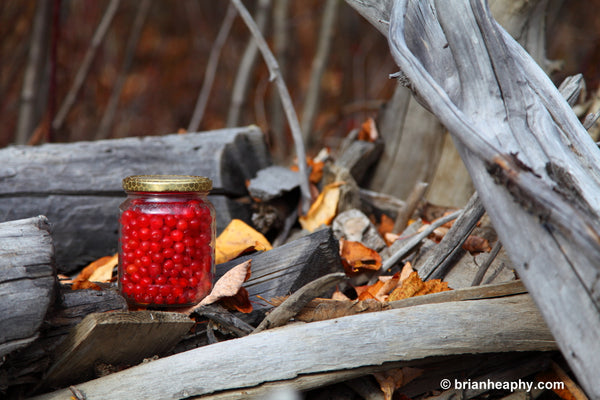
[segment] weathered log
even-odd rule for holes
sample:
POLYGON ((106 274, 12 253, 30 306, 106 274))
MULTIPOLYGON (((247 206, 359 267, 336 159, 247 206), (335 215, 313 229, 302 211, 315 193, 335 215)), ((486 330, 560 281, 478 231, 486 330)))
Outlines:
MULTIPOLYGON (((55 301, 51 306, 51 311, 47 314, 38 338, 28 346, 7 355, 0 367, 0 390, 3 391, 10 387, 18 387, 30 392, 32 384, 38 384, 43 372, 47 371, 52 362, 51 353, 64 339, 75 326, 86 316, 92 313, 100 313, 110 311, 122 311, 127 310, 127 305, 124 299, 113 290, 96 291, 92 290, 82 290, 72 291, 69 287, 61 286, 55 301)), ((43 297, 36 297, 36 302, 44 302, 43 297)))
MULTIPOLYGON (((564 356, 591 398, 600 398, 600 382, 597 378, 600 360, 596 355, 600 348, 600 300, 598 296, 600 253, 600 223, 600 152, 565 100, 540 67, 493 19, 484 0, 438 1, 401 1, 396 2, 392 10, 382 8, 380 14, 388 12, 390 49, 405 81, 423 104, 435 114, 450 131, 487 212, 519 275, 534 298, 555 337, 564 356)), ((372 1, 369 6, 376 7, 378 2, 372 1)))
MULTIPOLYGON (((295 324, 177 354, 78 385, 77 389, 89 400, 104 398, 109 394, 114 398, 140 399, 149 398, 186 398, 234 389, 253 389, 272 382, 293 383, 295 379, 322 373, 318 386, 327 383, 327 374, 343 370, 349 371, 368 366, 378 366, 385 363, 423 359, 427 357, 472 353, 554 350, 556 346, 545 324, 528 295, 520 295, 504 298, 426 305, 352 316, 306 324, 295 324), (257 363, 257 354, 262 354, 261 362, 257 363)), ((48 400, 68 397, 71 393, 68 388, 34 398, 48 400)))
POLYGON ((48 309, 54 298, 54 289, 56 285, 56 280, 54 268, 54 248, 47 218, 42 216, 1 223, 0 228, 0 359, 7 354, 23 347, 35 340, 38 336, 40 328, 48 309))
POLYGON ((79 382, 93 377, 94 366, 100 363, 108 364, 118 367, 125 367, 140 363, 143 359, 162 355, 173 347, 195 323, 185 315, 180 313, 155 311, 136 311, 130 312, 95 313, 88 315, 72 330, 68 336, 54 351, 55 362, 48 370, 41 385, 52 387, 58 387, 79 382))
POLYGON ((178 174, 207 176, 212 179, 214 188, 210 197, 217 210, 217 228, 222 230, 233 217, 249 221, 250 214, 247 207, 234 201, 236 197, 246 195, 245 180, 253 177, 256 172, 270 163, 263 135, 256 126, 200 133, 132 138, 63 144, 48 144, 40 146, 13 146, 0 150, 0 220, 10 220, 41 214, 46 215, 52 224, 56 251, 56 260, 59 270, 68 272, 97 258, 116 252, 118 207, 125 197, 120 183, 125 176, 138 174, 178 174))

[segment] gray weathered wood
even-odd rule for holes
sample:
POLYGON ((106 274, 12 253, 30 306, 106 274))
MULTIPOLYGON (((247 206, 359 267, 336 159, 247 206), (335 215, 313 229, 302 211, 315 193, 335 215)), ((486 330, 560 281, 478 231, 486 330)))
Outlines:
POLYGON ((56 282, 53 259, 54 255, 53 243, 47 218, 42 216, 20 220, 0 223, 0 358, 11 352, 23 347, 35 340, 38 336, 40 327, 48 309, 54 298, 54 290, 56 282))
POLYGON ((267 300, 274 297, 289 295, 308 283, 324 275, 336 272, 343 272, 343 267, 340 260, 338 243, 330 229, 323 229, 266 252, 251 255, 217 265, 216 270, 216 279, 244 260, 252 258, 251 276, 243 286, 247 289, 254 307, 253 319, 257 318, 261 319, 265 312, 272 307, 257 296, 259 296, 267 300))
POLYGON ((143 359, 158 355, 162 355, 173 347, 195 323, 185 315, 180 313, 155 311, 135 311, 129 312, 95 313, 88 315, 72 330, 68 336, 54 351, 55 361, 45 375, 42 386, 58 387, 79 382, 93 377, 94 367, 97 363, 111 364, 117 366, 126 366, 139 364, 143 359))
MULTIPOLYGON (((470 353, 542 350, 553 350, 556 346, 545 324, 528 295, 519 295, 505 298, 427 305, 351 316, 307 324, 295 324, 177 354, 76 386, 90 400, 105 398, 107 393, 114 398, 140 399, 151 398, 168 398, 177 399, 208 394, 238 388, 254 388, 269 382, 281 382, 304 376, 377 365, 389 362, 416 360, 431 356, 470 353)), ((69 397, 68 388, 34 398, 48 400, 69 397)))
POLYGON ((46 215, 53 227, 57 265, 60 271, 69 272, 93 260, 116 251, 118 206, 126 198, 120 182, 125 176, 138 174, 178 174, 207 176, 212 179, 214 188, 210 197, 217 211, 217 229, 222 230, 232 218, 249 219, 250 213, 247 206, 236 202, 234 198, 247 194, 245 180, 253 177, 256 172, 270 163, 262 132, 257 127, 249 127, 188 134, 144 137, 36 146, 12 146, 0 150, 0 220, 12 220, 40 214, 46 215))
POLYGON ((600 348, 600 299, 597 294, 600 283, 600 224, 600 152, 565 100, 543 71, 518 43, 495 22, 484 0, 463 0, 448 2, 431 0, 414 1, 398 0, 390 13, 389 41, 392 54, 420 102, 433 112, 450 131, 486 209, 521 278, 534 298, 554 335, 564 356, 591 398, 600 398, 600 382, 597 378, 600 360, 596 355, 600 348))
MULTIPOLYGON (((28 346, 6 356, 0 368, 0 390, 4 390, 9 387, 24 386, 27 391, 31 391, 31 382, 39 382, 41 376, 51 365, 50 355, 52 351, 84 317, 92 313, 100 313, 110 311, 122 311, 127 310, 127 305, 124 299, 113 290, 96 291, 92 290, 78 290, 74 291, 62 285, 52 304, 51 310, 44 319, 44 329, 41 329, 39 337, 28 346)), ((36 298, 37 302, 42 302, 43 298, 36 298)))

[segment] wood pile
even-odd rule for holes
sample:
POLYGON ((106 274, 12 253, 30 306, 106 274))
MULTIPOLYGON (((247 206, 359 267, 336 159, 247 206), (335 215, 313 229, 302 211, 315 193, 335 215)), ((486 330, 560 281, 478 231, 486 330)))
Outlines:
MULTIPOLYGON (((315 200, 307 214, 299 215, 300 173, 271 163, 262 133, 254 127, 200 133, 0 149, 2 181, 0 239, 0 324, 0 392, 8 398, 63 399, 146 398, 205 399, 277 398, 391 399, 396 398, 427 399, 477 398, 528 399, 549 393, 539 383, 558 383, 573 398, 600 398, 597 380, 600 318, 595 291, 600 231, 597 227, 597 148, 584 137, 563 97, 542 78, 527 55, 494 22, 482 2, 348 1, 387 36, 403 81, 451 132, 477 190, 462 209, 430 204, 422 198, 428 185, 418 182, 404 199, 365 189, 384 147, 372 120, 351 135, 335 152, 323 152, 309 162, 315 200), (60 276, 76 274, 87 262, 116 252, 118 204, 125 198, 119 184, 124 176, 143 173, 205 175, 214 180, 211 198, 217 209, 219 231, 224 233, 234 220, 267 237, 274 247, 265 251, 245 248, 217 265, 218 283, 242 271, 236 290, 213 303, 184 310, 128 310, 112 279, 97 284, 99 290, 75 290, 60 276), (539 125, 555 136, 551 149, 565 158, 550 157, 539 125), (460 80, 479 64, 481 80, 460 80), (529 383, 537 387, 513 392, 510 383, 529 383), (464 22, 463 30, 448 30, 447 19, 464 22), (479 45, 472 53, 464 42, 475 36, 479 45), (494 382, 500 385, 492 390, 470 382, 494 382), (452 56, 462 51, 469 63, 459 63, 452 56), (489 86, 504 94, 490 97, 489 86)), ((574 88, 565 87, 562 94, 566 99, 574 88)))

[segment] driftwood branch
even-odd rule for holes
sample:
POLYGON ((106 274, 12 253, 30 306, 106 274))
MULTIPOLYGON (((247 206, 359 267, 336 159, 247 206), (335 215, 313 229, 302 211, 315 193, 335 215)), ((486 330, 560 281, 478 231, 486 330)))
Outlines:
MULTIPOLYGON (((317 374, 321 378, 306 389, 341 380, 336 372, 344 371, 349 372, 382 364, 418 360, 431 356, 444 356, 467 353, 553 350, 556 346, 545 324, 528 295, 518 295, 504 298, 426 305, 351 316, 307 324, 295 324, 177 354, 78 385, 77 389, 89 400, 104 398, 108 392, 115 398, 139 399, 150 398, 186 398, 237 389, 252 390, 263 385, 291 383, 317 374), (256 354, 270 355, 257 364, 256 354), (357 341, 357 337, 374 339, 357 341), (440 342, 439 337, 445 337, 446 341, 440 342), (465 331, 464 326, 473 327, 465 331)), ((48 400, 68 397, 71 393, 68 388, 35 398, 48 400)), ((372 368, 347 377, 346 379, 374 372, 372 368)))
POLYGON ((563 97, 541 68, 514 39, 497 24, 483 0, 437 1, 415 1, 399 0, 389 9, 390 2, 375 1, 367 2, 349 1, 358 9, 375 8, 390 21, 388 36, 391 52, 409 87, 420 102, 437 116, 450 132, 491 220, 517 271, 539 306, 564 355, 590 397, 600 399, 600 384, 593 371, 600 371, 600 359, 595 356, 600 344, 600 301, 598 297, 600 254, 600 152, 563 97))

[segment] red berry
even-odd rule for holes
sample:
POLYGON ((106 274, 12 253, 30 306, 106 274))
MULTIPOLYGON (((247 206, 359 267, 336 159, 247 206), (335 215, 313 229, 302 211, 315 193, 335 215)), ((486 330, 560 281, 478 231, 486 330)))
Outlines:
POLYGON ((163 285, 167 283, 167 277, 164 275, 160 275, 155 278, 155 280, 156 284, 161 285, 163 285))
POLYGON ((155 216, 152 217, 150 221, 150 225, 152 229, 157 230, 162 228, 164 223, 163 218, 160 216, 155 215, 155 216))
POLYGON ((165 259, 171 259, 175 254, 175 250, 172 248, 165 248, 162 253, 165 259))
POLYGON ((167 215, 164 220, 164 224, 169 227, 174 227, 177 223, 178 222, 176 218, 172 215, 167 215))
POLYGON ((150 237, 152 241, 157 242, 161 240, 163 236, 163 234, 161 230, 159 229, 153 229, 155 230, 151 230, 151 232, 150 237))
POLYGON ((139 229, 139 238, 144 241, 149 240, 151 236, 151 232, 149 228, 145 227, 139 229))
POLYGON ((146 227, 150 226, 150 219, 147 215, 141 214, 137 219, 138 224, 142 227, 146 227))
POLYGON ((159 287, 159 294, 162 296, 167 296, 171 294, 171 286, 167 285, 163 285, 159 287))
POLYGON ((187 239, 184 239, 184 242, 175 242, 173 246, 174 251, 177 253, 183 253, 185 250, 186 249, 185 240, 186 240, 190 238, 185 238, 187 239))
POLYGON ((184 234, 183 231, 176 229, 177 230, 173 230, 170 234, 171 239, 174 239, 172 240, 178 242, 180 241, 184 238, 184 234))

